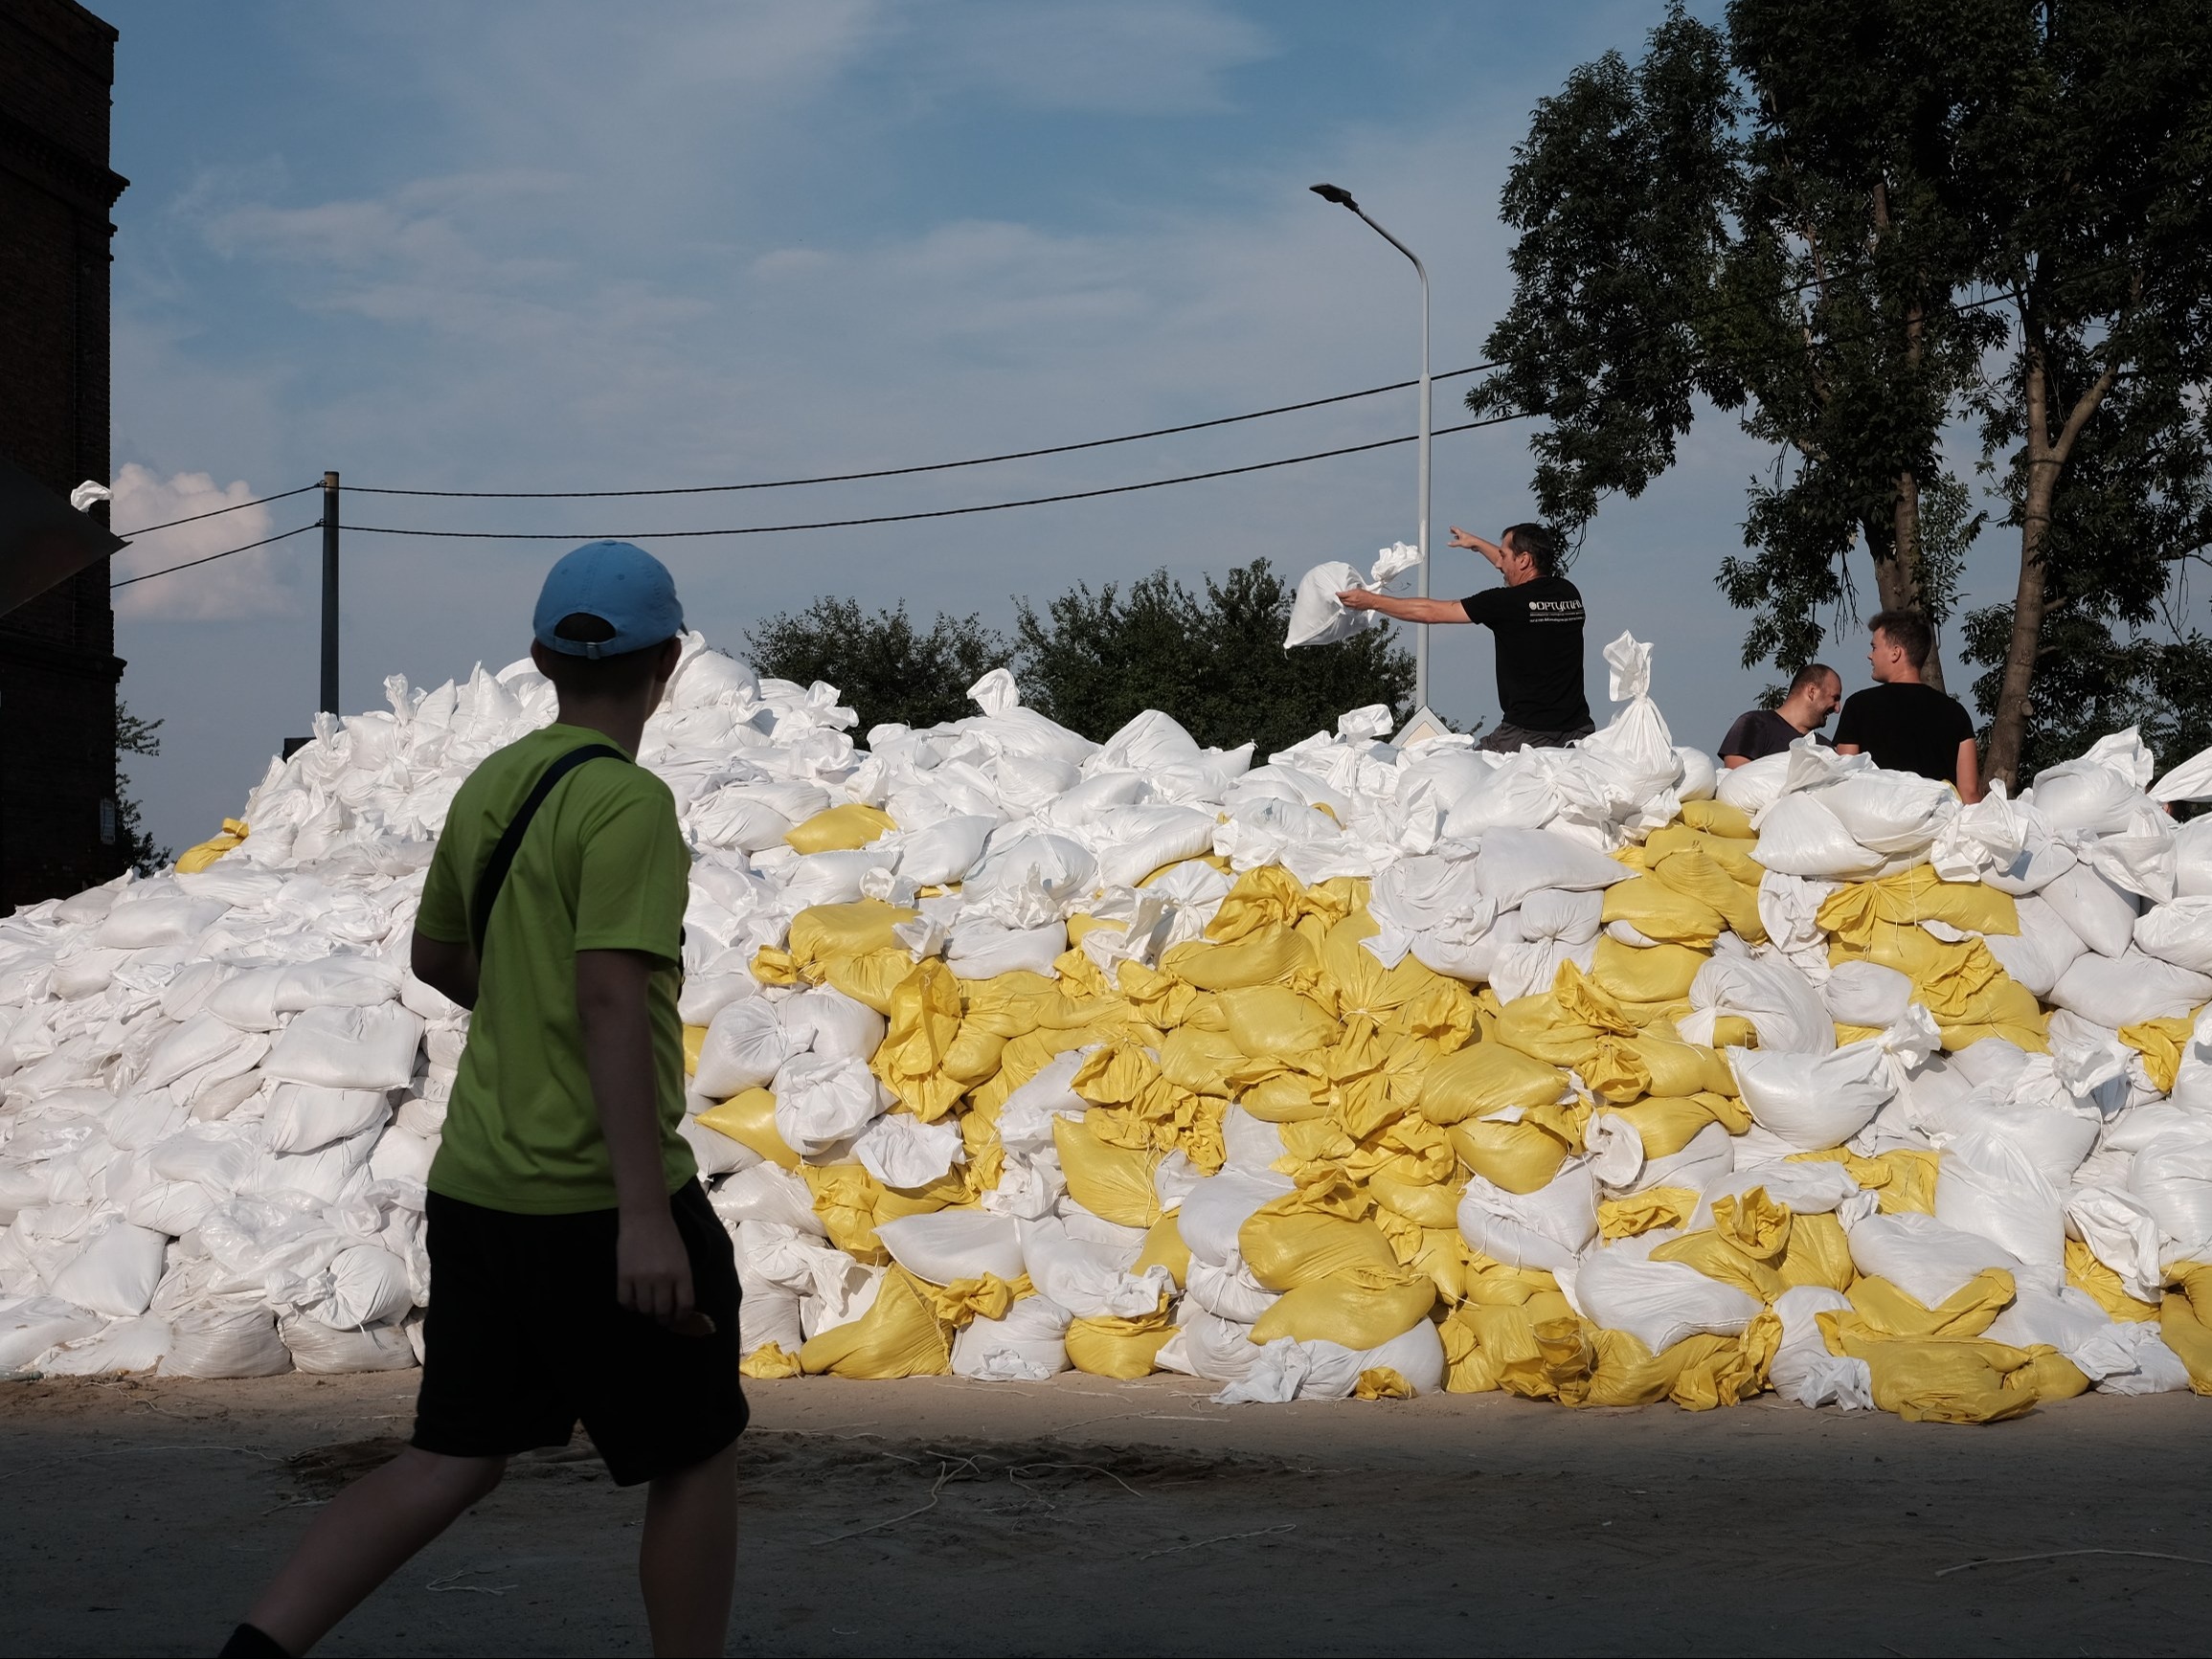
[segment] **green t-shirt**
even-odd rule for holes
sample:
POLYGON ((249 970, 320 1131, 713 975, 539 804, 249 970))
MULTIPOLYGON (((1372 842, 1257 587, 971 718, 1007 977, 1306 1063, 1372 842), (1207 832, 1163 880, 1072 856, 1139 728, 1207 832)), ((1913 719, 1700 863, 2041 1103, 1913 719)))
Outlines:
MULTIPOLYGON (((696 1175, 695 1157, 677 1131, 684 1117, 682 1032, 677 1004, 689 860, 667 786, 642 767, 602 757, 577 766, 554 787, 525 835, 494 908, 480 968, 479 995, 428 1187, 439 1194, 491 1209, 527 1214, 564 1214, 616 1208, 619 1199, 586 1067, 575 976, 576 952, 596 949, 640 950, 664 962, 649 979, 649 1010, 666 1181, 671 1193, 696 1175)), ((609 741, 598 731, 555 723, 485 759, 457 794, 427 876, 416 928, 426 936, 451 944, 468 944, 470 897, 498 840, 547 766, 572 749, 609 741)))

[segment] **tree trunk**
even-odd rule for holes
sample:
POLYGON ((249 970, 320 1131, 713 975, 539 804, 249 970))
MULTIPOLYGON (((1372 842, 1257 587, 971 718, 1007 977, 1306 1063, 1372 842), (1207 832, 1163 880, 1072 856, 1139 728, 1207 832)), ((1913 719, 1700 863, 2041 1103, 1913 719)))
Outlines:
MULTIPOLYGON (((1919 485, 1916 472, 1907 468, 1898 473, 1892 505, 1891 556, 1875 560, 1876 590, 1882 608, 1926 612, 1919 550, 1919 485)), ((1939 640, 1921 671, 1924 682, 1939 690, 1944 689, 1939 640)))

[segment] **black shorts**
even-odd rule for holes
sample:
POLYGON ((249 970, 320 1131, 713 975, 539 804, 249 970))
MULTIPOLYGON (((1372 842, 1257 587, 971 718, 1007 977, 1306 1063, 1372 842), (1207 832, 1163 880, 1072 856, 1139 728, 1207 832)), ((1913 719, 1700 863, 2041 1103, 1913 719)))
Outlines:
POLYGON ((671 1195, 671 1211, 690 1259, 696 1307, 715 1322, 711 1335, 681 1336, 649 1317, 620 1307, 616 1297, 617 1211, 541 1216, 496 1211, 433 1193, 425 1207, 434 1283, 423 1331, 425 1356, 412 1446, 430 1452, 463 1457, 502 1456, 568 1443, 579 1419, 619 1484, 631 1485, 678 1471, 715 1454, 734 1441, 749 1420, 739 1375, 739 1287, 732 1243, 695 1179, 671 1195))

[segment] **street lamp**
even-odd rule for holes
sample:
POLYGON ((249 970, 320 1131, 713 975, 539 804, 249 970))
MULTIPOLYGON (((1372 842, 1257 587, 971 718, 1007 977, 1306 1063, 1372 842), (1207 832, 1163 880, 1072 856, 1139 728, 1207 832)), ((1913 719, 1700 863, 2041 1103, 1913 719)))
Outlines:
MULTIPOLYGON (((1312 191, 1329 203, 1350 210, 1412 263, 1421 283, 1421 366, 1419 381, 1418 493, 1419 597, 1430 595, 1431 406, 1429 281, 1424 264, 1413 252, 1365 213, 1349 192, 1330 183, 1312 185, 1312 191)), ((1429 624, 1416 623, 1416 706, 1428 706, 1429 670, 1429 624)))

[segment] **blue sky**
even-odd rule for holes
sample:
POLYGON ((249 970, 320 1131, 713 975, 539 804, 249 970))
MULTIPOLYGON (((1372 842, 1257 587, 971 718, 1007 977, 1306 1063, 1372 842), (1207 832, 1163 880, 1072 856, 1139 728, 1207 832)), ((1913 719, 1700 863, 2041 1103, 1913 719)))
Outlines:
MULTIPOLYGON (((336 467, 350 485, 529 490, 699 484, 937 460, 1193 420, 1399 379, 1416 366, 1415 288, 1400 257, 1305 186, 1333 179, 1426 258, 1433 279, 1435 369, 1473 364, 1511 288, 1496 197, 1532 103, 1602 50, 1638 51, 1659 4, 1001 3, 508 4, 319 7, 103 0, 120 40, 112 162, 132 183, 116 211, 114 461, 132 482, 117 527, 296 486, 336 467)), ((1131 497, 879 528, 660 543, 697 627, 734 648, 750 623, 828 593, 1011 621, 1014 600, 1166 568, 1188 578, 1263 555, 1291 572, 1414 535, 1411 447, 1131 497)), ((316 695, 319 560, 315 535, 124 591, 118 622, 129 703, 167 721, 165 753, 131 770, 156 837, 182 847, 236 810, 283 735, 305 731, 316 695)), ((485 503, 349 496, 350 524, 621 532, 856 516, 1043 494, 1262 460, 1412 430, 1411 392, 1206 434, 916 480, 647 502, 485 503)), ((1735 667, 1742 622, 1711 584, 1720 557, 1739 546, 1744 482, 1765 458, 1723 420, 1707 418, 1660 485, 1600 515, 1575 573, 1590 602, 1593 699, 1605 690, 1596 646, 1626 626, 1659 644, 1657 692, 1682 740, 1710 746, 1764 681, 1735 667)), ((348 536, 343 705, 380 706, 388 673, 429 684, 521 655, 538 575, 566 544, 348 536)), ((1489 532, 1532 511, 1524 432, 1512 426, 1436 441, 1435 544, 1453 522, 1489 532)), ((118 572, 150 569, 312 520, 311 495, 145 538, 118 572)), ((1487 634, 1437 634, 1433 698, 1445 712, 1496 719, 1487 634)), ((1488 585, 1473 554, 1440 552, 1436 592, 1488 585)), ((1436 424, 1460 420, 1460 380, 1437 388, 1436 424)), ((2001 543, 1969 573, 2002 584, 2001 543)))

